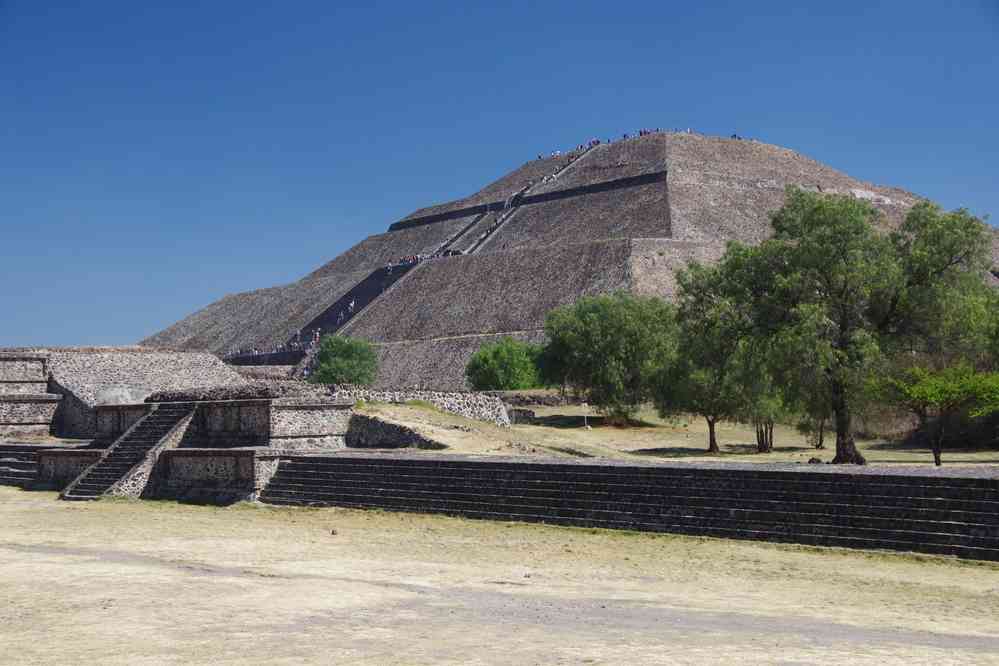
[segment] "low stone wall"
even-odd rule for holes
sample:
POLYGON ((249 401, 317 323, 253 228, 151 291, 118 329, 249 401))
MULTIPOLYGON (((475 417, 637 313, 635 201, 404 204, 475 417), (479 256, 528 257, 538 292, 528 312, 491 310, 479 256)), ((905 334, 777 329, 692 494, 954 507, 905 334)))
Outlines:
POLYGON ((46 434, 50 431, 53 420, 60 402, 60 396, 48 394, 31 395, 26 394, 0 396, 0 433, 9 435, 18 434, 46 434))
POLYGON ((286 450, 319 449, 336 449, 345 447, 345 439, 351 419, 354 400, 322 401, 305 401, 293 398, 285 398, 272 401, 270 409, 270 446, 275 449, 286 450))
POLYGON ((151 411, 151 405, 140 403, 141 404, 99 406, 95 407, 96 417, 96 439, 102 442, 110 443, 117 439, 133 425, 151 411))
POLYGON ((180 445, 182 448, 258 446, 267 446, 271 429, 271 415, 270 400, 233 400, 231 401, 214 401, 198 403, 194 416, 180 445))
POLYGON ((83 473, 85 469, 98 461, 105 451, 99 449, 75 449, 73 450, 47 450, 39 452, 37 456, 39 470, 37 480, 31 485, 31 489, 44 490, 62 490, 83 473))
POLYGON ((162 452, 143 497, 217 504, 227 504, 255 499, 276 470, 278 457, 268 455, 257 464, 258 452, 248 449, 174 449, 162 452))
POLYGON ((351 448, 413 448, 433 450, 446 449, 446 445, 426 437, 411 428, 366 415, 354 414, 350 420, 350 427, 346 436, 346 445, 351 448))
POLYGON ((348 399, 352 401, 360 401, 402 404, 413 401, 422 401, 432 404, 439 409, 471 419, 493 423, 502 427, 508 427, 510 422, 504 403, 499 398, 483 393, 472 392, 419 390, 413 389, 383 390, 354 386, 333 386, 330 393, 337 399, 348 399))
POLYGON ((18 382, 45 381, 47 377, 46 356, 33 354, 0 352, 0 382, 18 382))

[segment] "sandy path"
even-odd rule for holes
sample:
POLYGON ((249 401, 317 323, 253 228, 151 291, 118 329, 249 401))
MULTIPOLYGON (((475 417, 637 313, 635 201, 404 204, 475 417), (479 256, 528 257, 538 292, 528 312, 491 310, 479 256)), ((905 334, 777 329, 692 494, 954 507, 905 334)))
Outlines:
POLYGON ((105 664, 218 663, 461 664, 692 663, 999 663, 999 566, 933 558, 856 553, 714 540, 581 530, 373 512, 232 507, 227 509, 146 502, 61 503, 51 494, 0 488, 0 663, 95 662, 105 664))

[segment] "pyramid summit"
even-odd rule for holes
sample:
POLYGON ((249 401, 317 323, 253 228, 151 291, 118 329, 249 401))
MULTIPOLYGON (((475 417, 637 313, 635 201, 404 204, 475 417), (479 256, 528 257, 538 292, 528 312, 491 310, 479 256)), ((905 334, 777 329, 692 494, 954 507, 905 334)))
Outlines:
POLYGON ((226 296, 140 343, 147 346, 207 351, 247 364, 297 363, 316 334, 341 333, 373 341, 383 360, 377 384, 384 387, 464 388, 464 364, 479 347, 505 335, 540 342, 546 312, 584 296, 622 290, 668 298, 674 294, 676 272, 691 260, 712 261, 721 256, 728 241, 759 243, 770 233, 769 213, 782 206, 787 185, 867 199, 883 213, 886 224, 897 224, 920 198, 904 190, 865 183, 786 148, 751 140, 659 131, 610 143, 594 142, 567 153, 532 160, 466 198, 417 210, 291 284, 226 296))

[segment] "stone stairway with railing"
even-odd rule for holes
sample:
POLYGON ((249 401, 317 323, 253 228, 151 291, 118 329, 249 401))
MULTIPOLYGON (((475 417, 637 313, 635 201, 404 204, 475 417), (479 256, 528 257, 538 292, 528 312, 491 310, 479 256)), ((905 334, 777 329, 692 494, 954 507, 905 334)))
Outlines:
POLYGON ((351 454, 320 457, 284 457, 260 500, 279 505, 355 507, 446 514, 485 519, 519 521, 820 545, 909 551, 999 561, 999 479, 923 476, 894 473, 862 473, 750 469, 724 469, 693 465, 600 465, 560 462, 514 462, 439 456, 418 458, 382 454, 363 456, 351 454))
POLYGON ((195 406, 191 403, 162 403, 137 422, 112 444, 98 461, 89 467, 63 491, 61 498, 67 500, 94 500, 105 494, 116 484, 127 476, 138 466, 147 461, 148 454, 170 435, 181 422, 193 413, 195 406))

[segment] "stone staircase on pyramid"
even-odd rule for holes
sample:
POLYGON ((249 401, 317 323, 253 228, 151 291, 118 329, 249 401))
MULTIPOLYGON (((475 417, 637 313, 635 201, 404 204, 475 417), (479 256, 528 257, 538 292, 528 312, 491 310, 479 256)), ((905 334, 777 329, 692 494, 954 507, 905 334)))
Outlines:
POLYGON ((148 414, 137 422, 108 447, 102 458, 89 467, 61 493, 61 498, 67 500, 94 500, 106 494, 115 486, 127 478, 144 472, 147 477, 155 460, 155 453, 167 444, 167 440, 192 416, 195 408, 194 403, 160 403, 148 414))

